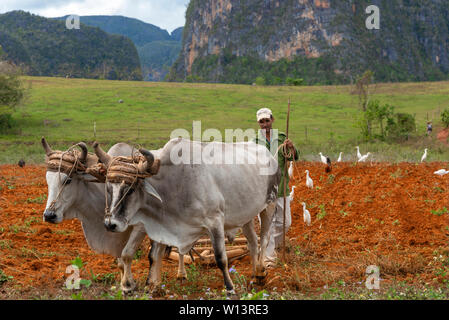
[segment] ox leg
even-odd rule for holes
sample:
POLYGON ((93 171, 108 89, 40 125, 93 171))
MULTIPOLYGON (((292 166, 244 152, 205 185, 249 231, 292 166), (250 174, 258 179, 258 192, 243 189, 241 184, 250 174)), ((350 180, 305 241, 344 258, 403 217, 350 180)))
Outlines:
POLYGON ((261 284, 263 282, 267 274, 264 263, 265 257, 265 253, 268 243, 269 239, 269 235, 271 225, 276 208, 276 202, 271 202, 267 207, 267 208, 260 213, 261 222, 260 239, 260 248, 258 260, 256 270, 256 277, 261 284))
POLYGON ((252 268, 253 272, 252 277, 255 277, 256 273, 256 267, 258 259, 258 244, 257 235, 254 229, 254 223, 252 219, 251 221, 244 225, 242 229, 243 233, 247 239, 248 243, 248 248, 250 253, 252 265, 252 268))
POLYGON ((123 272, 121 280, 121 289, 125 294, 130 293, 135 289, 136 285, 132 275, 131 266, 134 255, 138 248, 142 242, 146 235, 145 230, 138 228, 134 228, 131 233, 130 237, 127 242, 122 252, 121 259, 123 263, 123 272))
POLYGON ((124 273, 124 264, 122 259, 121 258, 117 258, 117 262, 120 273, 120 279, 123 279, 124 273))
POLYGON ((150 292, 156 295, 163 295, 164 293, 160 285, 161 283, 161 269, 163 256, 166 248, 166 245, 161 244, 155 241, 153 241, 151 249, 148 256, 150 267, 149 275, 147 280, 147 284, 150 292))
POLYGON ((227 258, 225 245, 224 230, 223 226, 217 228, 210 231, 210 235, 212 244, 214 250, 214 254, 215 258, 218 268, 223 272, 224 282, 228 295, 235 295, 234 286, 232 280, 229 274, 228 267, 228 262, 227 258))
POLYGON ((185 268, 184 259, 184 255, 180 254, 179 255, 178 268, 177 275, 177 279, 181 281, 182 283, 182 281, 187 279, 187 274, 185 268))

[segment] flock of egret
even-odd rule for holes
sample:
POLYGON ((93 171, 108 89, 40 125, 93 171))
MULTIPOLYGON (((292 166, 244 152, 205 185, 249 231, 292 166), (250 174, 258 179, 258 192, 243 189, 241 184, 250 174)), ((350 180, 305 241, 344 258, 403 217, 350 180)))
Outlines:
MULTIPOLYGON (((304 221, 309 227, 311 224, 311 219, 310 212, 306 208, 306 204, 302 201, 303 209, 303 215, 304 221)), ((369 152, 363 156, 360 152, 359 146, 356 146, 357 152, 357 162, 365 162, 372 153, 369 152)), ((319 152, 320 157, 322 163, 327 165, 326 172, 330 172, 330 168, 331 164, 330 158, 322 154, 322 152, 319 152)), ((305 170, 306 176, 306 186, 311 189, 313 189, 313 181, 309 174, 309 170, 305 170)), ((449 170, 441 169, 433 173, 437 175, 442 176, 449 173, 449 170)), ((288 172, 290 179, 293 175, 293 162, 290 162, 290 165, 288 169, 288 172)), ((425 161, 427 157, 427 153, 428 149, 426 147, 423 155, 421 158, 421 162, 425 161)), ((293 186, 292 191, 290 195, 290 201, 294 200, 293 199, 295 186, 293 186)), ((342 162, 342 152, 340 152, 337 162, 342 162)))

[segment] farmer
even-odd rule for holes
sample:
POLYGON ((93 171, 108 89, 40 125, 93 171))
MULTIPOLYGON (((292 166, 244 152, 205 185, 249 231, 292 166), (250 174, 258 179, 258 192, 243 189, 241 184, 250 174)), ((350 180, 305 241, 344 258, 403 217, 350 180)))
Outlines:
POLYGON ((428 121, 430 122, 427 122, 427 135, 431 135, 432 131, 432 122, 428 121))
POLYGON ((269 241, 266 252, 266 266, 270 268, 274 267, 277 254, 276 250, 282 245, 283 237, 282 229, 283 225, 284 190, 284 180, 286 180, 286 207, 285 232, 287 232, 291 224, 290 200, 289 195, 290 195, 289 182, 289 176, 285 170, 285 163, 286 159, 283 153, 283 148, 277 149, 284 143, 287 149, 291 152, 292 156, 286 160, 291 161, 297 161, 299 158, 299 153, 293 144, 291 140, 288 139, 284 133, 280 132, 276 135, 272 129, 272 125, 275 120, 270 109, 266 108, 261 108, 256 114, 260 129, 258 137, 255 138, 254 142, 260 144, 264 144, 274 156, 277 150, 278 152, 277 158, 279 167, 282 173, 277 196, 276 208, 270 230, 269 241))

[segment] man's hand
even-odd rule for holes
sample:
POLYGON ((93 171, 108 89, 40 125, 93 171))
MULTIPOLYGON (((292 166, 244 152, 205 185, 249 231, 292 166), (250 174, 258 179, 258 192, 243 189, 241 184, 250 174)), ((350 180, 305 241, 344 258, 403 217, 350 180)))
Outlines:
POLYGON ((288 148, 294 152, 295 149, 292 141, 288 139, 285 139, 285 143, 288 148))

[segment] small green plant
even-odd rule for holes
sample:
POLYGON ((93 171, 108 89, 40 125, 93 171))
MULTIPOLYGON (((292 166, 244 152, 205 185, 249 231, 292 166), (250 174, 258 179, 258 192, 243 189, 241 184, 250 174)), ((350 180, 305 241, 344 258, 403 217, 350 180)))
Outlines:
POLYGON ((3 249, 11 249, 12 241, 10 240, 0 240, 0 248, 3 249))
POLYGON ((33 224, 34 223, 38 223, 42 220, 36 217, 31 217, 27 219, 26 219, 24 223, 27 226, 25 227, 30 227, 32 223, 33 224))
POLYGON ((246 277, 244 275, 240 275, 237 271, 234 266, 231 266, 230 270, 229 268, 229 273, 232 275, 234 279, 234 283, 238 286, 240 291, 246 292, 248 287, 248 285, 246 277))
POLYGON ((399 224, 399 220, 397 219, 391 223, 394 225, 398 225, 399 224))
POLYGON ((445 190, 439 187, 434 187, 433 189, 438 192, 441 193, 445 192, 443 191, 445 190))
POLYGON ((83 268, 84 264, 81 258, 82 257, 77 256, 75 259, 70 261, 71 264, 76 266, 81 270, 83 268))
POLYGON ((436 210, 431 210, 431 213, 438 216, 441 216, 446 213, 449 213, 449 210, 445 207, 442 208, 444 209, 436 210))
POLYGON ((343 209, 338 212, 341 213, 343 217, 346 217, 348 215, 347 211, 346 213, 343 209))
POLYGON ((84 285, 87 289, 88 288, 91 286, 92 282, 91 280, 85 279, 81 279, 80 281, 80 285, 84 285))
POLYGON ((46 201, 47 196, 48 195, 44 194, 38 197, 33 199, 29 198, 25 201, 28 203, 36 203, 40 204, 44 203, 45 199, 46 201))
POLYGON ((333 184, 335 179, 335 175, 331 174, 328 176, 328 180, 327 183, 329 184, 333 184))
POLYGON ((190 281, 195 281, 200 277, 200 273, 195 264, 192 264, 186 268, 187 278, 190 281))
POLYGON ((134 260, 138 260, 142 257, 143 253, 144 252, 140 249, 139 249, 135 252, 134 259, 134 260))
POLYGON ((15 225, 11 225, 10 224, 9 229, 15 233, 16 235, 19 231, 20 229, 17 225, 13 224, 15 225))
POLYGON ((3 283, 13 279, 13 276, 10 276, 6 275, 0 268, 0 285, 4 284, 3 283))
POLYGON ((326 209, 325 211, 325 206, 326 205, 322 204, 318 207, 320 208, 320 212, 317 216, 318 220, 320 220, 326 216, 327 214, 326 209))
POLYGON ((115 283, 115 273, 108 273, 101 276, 100 276, 98 280, 105 284, 111 284, 115 283))
POLYGON ((83 294, 81 290, 80 292, 77 293, 73 293, 71 296, 72 300, 84 300, 83 294))
POLYGON ((252 289, 250 293, 246 293, 242 294, 241 300, 266 300, 269 296, 268 292, 265 289, 258 292, 254 289, 252 289))

